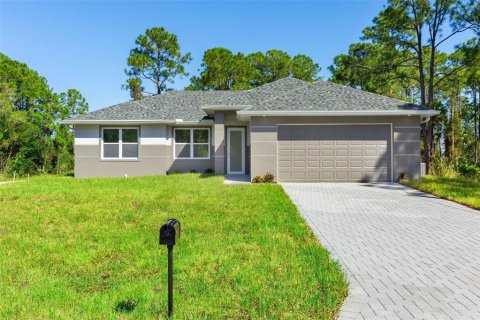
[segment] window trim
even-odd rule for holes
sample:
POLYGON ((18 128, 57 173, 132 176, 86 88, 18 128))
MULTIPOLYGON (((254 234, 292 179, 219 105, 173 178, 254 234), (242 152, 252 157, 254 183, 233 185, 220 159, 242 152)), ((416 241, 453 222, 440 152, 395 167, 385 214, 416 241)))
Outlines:
POLYGON ((101 127, 101 160, 113 161, 126 160, 138 160, 140 151, 140 127, 101 127), (119 131, 119 139, 117 143, 104 142, 104 129, 115 129, 119 131), (122 133, 123 129, 133 129, 137 130, 137 143, 129 142, 122 142, 122 133), (104 145, 110 145, 119 144, 119 156, 114 158, 112 157, 104 157, 104 145), (122 153, 124 144, 127 145, 132 145, 137 144, 137 157, 123 157, 122 153))
MULTIPOLYGON (((177 127, 173 129, 173 139, 174 137, 173 146, 174 146, 173 153, 173 158, 181 160, 207 160, 211 159, 211 131, 209 127, 198 127, 194 128, 184 127, 177 127), (190 130, 190 142, 184 144, 190 144, 190 157, 176 157, 176 130, 190 130), (194 130, 208 130, 208 143, 193 143, 194 135, 194 130), (208 145, 208 157, 194 157, 194 145, 208 145)), ((181 144, 183 143, 179 143, 177 144, 181 144)))

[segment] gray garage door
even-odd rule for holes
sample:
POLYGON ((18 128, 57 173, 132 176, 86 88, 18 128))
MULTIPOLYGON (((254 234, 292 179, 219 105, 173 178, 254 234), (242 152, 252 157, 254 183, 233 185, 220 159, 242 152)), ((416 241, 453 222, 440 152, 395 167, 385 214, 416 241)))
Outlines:
POLYGON ((391 181, 391 132, 390 125, 278 125, 278 180, 282 182, 357 182, 380 181, 391 181))

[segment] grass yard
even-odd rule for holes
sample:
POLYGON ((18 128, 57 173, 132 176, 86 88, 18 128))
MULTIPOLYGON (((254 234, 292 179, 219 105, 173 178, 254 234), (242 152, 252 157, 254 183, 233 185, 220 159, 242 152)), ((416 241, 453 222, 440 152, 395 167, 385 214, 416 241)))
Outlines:
POLYGON ((294 206, 278 185, 246 185, 224 186, 222 177, 206 177, 196 173, 170 176, 121 179, 78 179, 59 177, 34 177, 29 183, 0 185, 0 318, 73 318, 77 319, 166 318, 166 275, 167 263, 166 248, 158 246, 158 227, 169 218, 174 217, 182 222, 182 236, 174 251, 175 318, 188 319, 241 318, 333 319, 347 293, 347 282, 337 263, 333 262, 301 218, 294 206))
POLYGON ((480 209, 480 182, 465 178, 448 178, 433 176, 425 176, 419 181, 414 181, 404 182, 405 185, 435 195, 439 197, 457 202, 469 206, 473 208, 480 209))

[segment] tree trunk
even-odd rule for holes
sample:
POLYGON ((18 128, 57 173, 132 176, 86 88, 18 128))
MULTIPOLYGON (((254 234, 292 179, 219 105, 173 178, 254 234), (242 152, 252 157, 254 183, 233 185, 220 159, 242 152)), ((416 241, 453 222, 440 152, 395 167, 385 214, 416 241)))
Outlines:
MULTIPOLYGON (((437 32, 433 31, 433 36, 431 36, 431 42, 430 46, 431 48, 429 66, 428 92, 428 106, 430 109, 434 109, 434 86, 435 64, 435 57, 436 49, 435 47, 436 43, 435 41, 436 33, 437 32)), ((427 123, 427 133, 425 137, 424 146, 424 160, 426 164, 426 171, 428 174, 430 170, 431 148, 431 141, 433 134, 433 121, 431 118, 427 123)))
MULTIPOLYGON (((417 28, 417 41, 418 59, 419 81, 420 89, 421 105, 426 107, 426 97, 425 78, 423 60, 422 35, 421 28, 417 28)), ((429 126, 430 121, 429 121, 423 125, 423 137, 424 143, 423 158, 426 165, 426 171, 428 174, 429 170, 430 158, 431 138, 429 126)))
POLYGON ((476 83, 473 87, 473 96, 474 116, 474 131, 475 145, 474 143, 475 148, 474 152, 475 158, 475 163, 478 163, 478 144, 480 132, 480 121, 478 113, 477 98, 477 87, 476 83))
POLYGON ((456 158, 455 157, 455 138, 456 134, 455 129, 455 113, 456 115, 454 99, 452 99, 451 106, 451 116, 450 120, 451 132, 450 131, 451 137, 450 136, 451 142, 451 146, 449 156, 452 159, 456 158))

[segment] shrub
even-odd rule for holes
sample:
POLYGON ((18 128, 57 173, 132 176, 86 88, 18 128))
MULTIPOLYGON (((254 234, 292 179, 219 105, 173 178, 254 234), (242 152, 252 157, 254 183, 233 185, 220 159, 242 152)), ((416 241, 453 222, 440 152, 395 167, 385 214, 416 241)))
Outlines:
POLYGON ((472 178, 480 178, 480 165, 472 163, 464 162, 459 162, 458 167, 458 173, 463 176, 465 177, 472 178))
POLYGON ((252 179, 252 183, 272 183, 274 179, 274 177, 271 173, 267 173, 263 176, 259 176, 261 175, 256 176, 252 179))
POLYGON ((74 171, 72 170, 67 172, 64 174, 66 177, 74 177, 74 171))
POLYGON ((16 155, 14 159, 7 160, 5 167, 5 172, 10 176, 14 176, 14 172, 17 176, 24 176, 28 174, 34 174, 38 171, 34 160, 30 157, 22 150, 16 155))
POLYGON ((198 173, 198 171, 194 169, 192 169, 188 172, 193 173, 198 173))
POLYGON ((445 157, 439 157, 441 158, 432 159, 431 166, 430 170, 431 169, 430 173, 433 175, 440 176, 448 178, 454 178, 458 176, 458 173, 457 173, 455 161, 452 160, 445 157))
POLYGON ((263 183, 264 181, 264 177, 259 175, 257 176, 256 176, 252 179, 252 183, 263 183))
POLYGON ((214 172, 215 171, 211 168, 207 168, 205 171, 205 174, 213 174, 214 172))
POLYGON ((274 179, 274 178, 273 174, 272 174, 268 172, 264 175, 263 180, 263 182, 266 183, 272 183, 274 179))

